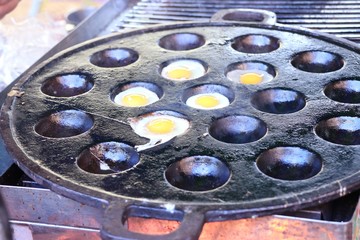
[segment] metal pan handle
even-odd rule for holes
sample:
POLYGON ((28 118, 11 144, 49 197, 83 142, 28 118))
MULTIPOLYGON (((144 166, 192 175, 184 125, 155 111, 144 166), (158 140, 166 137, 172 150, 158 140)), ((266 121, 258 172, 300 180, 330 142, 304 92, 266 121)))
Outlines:
POLYGON ((128 205, 128 203, 111 203, 108 207, 105 212, 101 234, 102 239, 109 240, 141 239, 142 240, 166 240, 170 239, 179 240, 186 240, 184 239, 192 240, 198 239, 201 233, 205 220, 204 213, 192 211, 182 211, 178 210, 170 211, 154 207, 149 207, 132 205, 128 205), (126 221, 129 217, 139 215, 148 218, 156 218, 161 219, 176 220, 181 222, 178 228, 174 231, 168 234, 160 235, 148 235, 129 231, 125 224, 126 221))
POLYGON ((272 25, 276 24, 277 19, 275 13, 270 11, 265 10, 253 9, 224 9, 215 13, 212 17, 210 21, 215 22, 227 22, 248 23, 255 23, 272 25))

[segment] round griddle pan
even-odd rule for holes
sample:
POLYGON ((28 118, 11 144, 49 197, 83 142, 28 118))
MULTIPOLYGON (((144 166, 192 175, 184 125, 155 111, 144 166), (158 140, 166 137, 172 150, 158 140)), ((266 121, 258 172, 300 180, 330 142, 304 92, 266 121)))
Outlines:
POLYGON ((313 31, 276 24, 274 14, 265 11, 228 10, 219 12, 210 22, 192 22, 157 26, 112 35, 80 44, 62 52, 42 63, 21 79, 9 94, 1 112, 1 132, 8 150, 25 173, 41 184, 56 192, 86 204, 105 208, 102 236, 108 239, 149 239, 155 237, 130 232, 123 226, 128 216, 136 216, 178 220, 182 223, 177 231, 155 239, 175 239, 198 238, 205 221, 219 221, 260 216, 313 206, 342 196, 360 187, 360 126, 359 107, 360 100, 359 47, 348 41, 313 31), (129 124, 129 119, 154 113, 170 115, 188 120, 191 126, 185 133, 139 152, 137 146, 145 144, 148 140, 136 134, 129 124), (162 68, 177 59, 189 59, 199 61, 206 70, 205 75, 189 81, 174 81, 164 78, 160 73, 162 68), (161 100, 144 107, 128 108, 114 104, 114 95, 133 86, 142 86, 156 93, 161 100), (224 108, 206 111, 190 107, 184 103, 191 94, 218 92, 229 98, 230 105, 224 108), (227 73, 234 70, 263 70, 272 76, 271 81, 255 84, 243 84, 228 79, 227 73))

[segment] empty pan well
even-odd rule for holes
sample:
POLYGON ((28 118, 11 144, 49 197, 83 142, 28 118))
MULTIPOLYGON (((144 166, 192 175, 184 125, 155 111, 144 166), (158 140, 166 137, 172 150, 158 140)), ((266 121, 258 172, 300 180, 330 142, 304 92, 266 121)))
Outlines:
POLYGON ((237 51, 247 53, 266 53, 271 52, 279 48, 280 46, 280 42, 277 38, 269 36, 257 34, 250 34, 248 35, 240 36, 234 39, 234 40, 231 46, 237 51))
POLYGON ((139 57, 138 53, 135 51, 131 49, 123 48, 117 48, 113 49, 107 49, 94 53, 90 58, 90 62, 95 65, 101 67, 107 68, 122 67, 129 65, 137 61, 139 57))
POLYGON ((324 90, 324 94, 329 98, 335 101, 340 102, 347 103, 356 104, 360 103, 360 81, 358 80, 338 80, 340 81, 335 81, 330 83, 326 86, 324 90))
POLYGON ((223 162, 218 159, 214 157, 206 156, 192 156, 180 160, 170 165, 165 172, 165 176, 168 182, 175 187, 185 190, 194 191, 206 191, 215 189, 225 184, 229 179, 231 174, 229 168, 223 162))
POLYGON ((66 110, 50 114, 50 115, 43 118, 37 123, 35 127, 35 131, 40 135, 45 137, 56 138, 62 138, 75 136, 83 133, 89 130, 93 126, 94 122, 92 117, 88 114, 84 112, 76 110, 66 110))
POLYGON ((325 120, 319 122, 315 128, 315 131, 317 135, 327 141, 338 144, 345 145, 360 145, 360 117, 340 116, 341 117, 336 117, 325 120))
POLYGON ((261 154, 257 159, 256 164, 259 170, 265 174, 273 178, 284 180, 301 180, 310 178, 314 176, 319 173, 322 167, 322 160, 319 155, 306 149, 298 147, 278 147, 266 151, 261 154))
POLYGON ((93 80, 88 76, 84 74, 79 74, 73 73, 75 74, 67 74, 55 76, 48 79, 44 82, 40 90, 45 94, 52 96, 59 97, 69 97, 79 95, 87 92, 91 90, 94 85, 93 80))
POLYGON ((256 141, 260 139, 265 135, 267 131, 267 127, 266 123, 259 119, 254 117, 241 115, 239 116, 231 116, 222 118, 217 120, 212 123, 209 129, 209 132, 211 136, 220 141, 228 143, 241 144, 248 143, 256 141))
POLYGON ((251 99, 252 106, 261 111, 270 113, 279 114, 284 114, 296 112, 300 110, 304 107, 306 103, 304 95, 299 92, 292 90, 288 89, 276 88, 271 89, 267 89, 254 93, 251 99))
POLYGON ((315 73, 323 73, 332 72, 341 69, 344 65, 344 61, 342 57, 336 54, 328 52, 320 51, 307 51, 296 54, 291 63, 294 67, 299 69, 303 71, 315 73))
POLYGON ((198 48, 205 44, 205 40, 203 36, 197 34, 191 33, 174 33, 176 34, 171 34, 164 37, 160 39, 159 44, 162 48, 170 50, 179 51, 189 50, 198 48))

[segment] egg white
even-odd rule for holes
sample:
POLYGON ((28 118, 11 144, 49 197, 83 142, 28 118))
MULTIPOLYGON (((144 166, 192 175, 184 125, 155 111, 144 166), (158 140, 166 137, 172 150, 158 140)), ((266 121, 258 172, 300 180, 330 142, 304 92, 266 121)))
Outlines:
POLYGON ((274 78, 272 75, 265 71, 256 69, 249 69, 245 70, 239 69, 234 69, 236 70, 229 71, 226 76, 227 76, 228 79, 235 82, 240 83, 240 76, 249 73, 253 73, 257 74, 262 75, 262 81, 258 84, 262 84, 268 82, 269 82, 274 78))
POLYGON ((117 104, 126 107, 133 107, 131 106, 126 105, 123 103, 123 99, 126 95, 131 94, 141 94, 146 96, 148 100, 148 103, 144 106, 149 105, 159 100, 159 98, 157 94, 153 92, 146 88, 138 86, 139 87, 133 87, 121 92, 115 96, 114 101, 117 104))
POLYGON ((136 134, 142 137, 146 138, 150 140, 149 142, 143 145, 135 146, 138 151, 144 150, 166 142, 172 139, 177 136, 184 134, 190 126, 190 122, 186 119, 173 116, 164 114, 160 114, 152 113, 147 115, 129 119, 130 126, 136 134), (147 127, 147 124, 158 119, 167 119, 173 121, 175 125, 174 129, 169 133, 160 134, 151 132, 147 127))
POLYGON ((228 98, 221 94, 216 92, 212 93, 206 93, 194 95, 187 99, 186 104, 191 107, 194 108, 205 110, 210 110, 223 108, 229 106, 230 103, 228 98), (207 108, 197 104, 196 101, 198 97, 205 96, 203 95, 207 95, 215 97, 219 102, 219 103, 217 106, 209 108, 207 108))
POLYGON ((198 78, 204 75, 206 71, 204 66, 198 61, 194 60, 179 60, 172 62, 163 68, 161 72, 161 76, 170 80, 180 81, 185 80, 190 80, 198 78), (189 79, 172 79, 172 78, 168 76, 169 72, 173 70, 179 69, 180 68, 184 68, 188 69, 191 73, 191 75, 189 79))

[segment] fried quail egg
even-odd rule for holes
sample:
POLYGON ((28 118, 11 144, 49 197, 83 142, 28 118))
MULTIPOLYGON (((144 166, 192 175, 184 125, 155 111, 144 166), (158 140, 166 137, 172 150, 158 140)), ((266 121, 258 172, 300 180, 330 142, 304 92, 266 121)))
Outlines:
POLYGON ((168 141, 172 139, 177 136, 184 134, 189 127, 190 127, 190 123, 187 119, 166 114, 160 113, 145 114, 147 115, 129 119, 130 125, 134 132, 140 136, 149 139, 150 141, 144 145, 136 146, 138 151, 144 150, 168 141))
POLYGON ((243 70, 241 69, 236 69, 227 73, 227 78, 231 80, 232 81, 247 85, 255 85, 271 81, 274 77, 266 71, 254 69, 243 70))
POLYGON ((115 96, 114 101, 115 103, 125 107, 139 107, 146 106, 155 102, 159 100, 159 98, 157 94, 144 87, 133 87, 121 92, 115 96))
POLYGON ((193 60, 179 60, 172 62, 163 68, 160 75, 167 79, 179 81, 190 80, 198 78, 204 75, 205 75, 206 71, 205 67, 199 61, 193 60))
POLYGON ((223 95, 219 93, 213 92, 215 93, 205 93, 194 95, 187 99, 186 104, 191 107, 199 109, 207 110, 211 110, 216 109, 227 107, 230 103, 228 98, 223 95))

